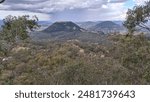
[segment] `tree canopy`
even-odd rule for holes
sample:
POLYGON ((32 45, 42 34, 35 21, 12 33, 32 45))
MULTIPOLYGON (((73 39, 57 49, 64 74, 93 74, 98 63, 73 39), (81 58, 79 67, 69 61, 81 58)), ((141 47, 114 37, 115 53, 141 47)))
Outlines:
POLYGON ((124 22, 124 26, 127 28, 130 33, 132 33, 136 30, 137 26, 138 28, 146 30, 150 32, 150 28, 147 24, 150 20, 150 1, 146 1, 144 5, 137 5, 132 9, 128 9, 127 14, 126 21, 124 22))
POLYGON ((9 42, 16 42, 16 40, 23 40, 27 38, 28 38, 28 31, 30 31, 31 29, 31 31, 38 27, 38 22, 37 24, 38 18, 36 16, 32 17, 32 19, 30 19, 30 17, 28 15, 20 16, 18 17, 9 15, 9 16, 6 17, 3 21, 4 24, 2 26, 2 30, 0 34, 1 38, 0 38, 1 40, 5 40, 9 42))

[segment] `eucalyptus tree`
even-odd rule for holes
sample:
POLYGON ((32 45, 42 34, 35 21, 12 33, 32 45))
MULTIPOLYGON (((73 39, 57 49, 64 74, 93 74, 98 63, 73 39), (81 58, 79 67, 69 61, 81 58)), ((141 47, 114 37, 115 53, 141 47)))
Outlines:
POLYGON ((150 1, 146 1, 144 5, 137 5, 133 7, 135 8, 131 9, 128 9, 127 13, 126 20, 124 23, 124 25, 128 30, 131 35, 136 29, 138 26, 138 28, 146 30, 150 32, 150 25, 149 27, 148 23, 150 20, 150 1))

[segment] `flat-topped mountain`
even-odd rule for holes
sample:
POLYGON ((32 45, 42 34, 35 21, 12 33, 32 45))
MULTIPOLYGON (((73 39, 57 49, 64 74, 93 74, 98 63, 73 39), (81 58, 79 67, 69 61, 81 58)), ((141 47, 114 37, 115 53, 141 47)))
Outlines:
POLYGON ((69 32, 81 32, 83 29, 79 27, 79 26, 74 23, 70 21, 65 21, 67 22, 56 22, 54 23, 46 29, 42 31, 45 32, 49 33, 62 31, 69 32))
POLYGON ((118 32, 124 29, 120 26, 120 25, 115 23, 111 21, 106 21, 99 23, 96 25, 90 28, 90 30, 99 31, 101 31, 107 34, 107 33, 118 32))
POLYGON ((99 28, 116 28, 121 27, 119 25, 111 21, 105 21, 103 22, 102 22, 96 25, 95 27, 97 28, 101 27, 99 28))

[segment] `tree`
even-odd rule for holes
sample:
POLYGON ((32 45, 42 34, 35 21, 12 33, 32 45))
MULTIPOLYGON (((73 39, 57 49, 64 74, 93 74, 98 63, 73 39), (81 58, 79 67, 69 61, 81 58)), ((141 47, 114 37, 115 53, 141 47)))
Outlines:
POLYGON ((4 24, 2 27, 2 32, 0 34, 1 38, 0 36, 0 39, 3 40, 10 42, 16 42, 18 40, 23 40, 28 38, 29 37, 28 35, 28 31, 32 31, 36 28, 38 27, 38 22, 37 24, 38 18, 36 16, 32 17, 32 19, 30 19, 30 17, 27 15, 23 16, 19 16, 19 17, 8 15, 10 16, 8 16, 3 20, 4 24))
POLYGON ((137 27, 143 29, 148 30, 150 33, 150 28, 147 24, 149 20, 150 22, 150 1, 146 1, 144 5, 139 5, 138 7, 138 5, 133 8, 134 9, 130 9, 127 11, 127 15, 125 23, 124 21, 124 26, 128 29, 129 33, 133 33, 136 29, 137 27))
POLYGON ((31 20, 30 17, 27 15, 23 16, 19 16, 19 17, 9 15, 9 16, 6 17, 3 21, 4 24, 2 26, 2 31, 0 31, 0 52, 1 52, 5 55, 7 56, 10 50, 10 49, 14 47, 13 45, 17 44, 18 40, 19 42, 28 38, 29 37, 28 34, 29 31, 33 31, 35 28, 39 27, 38 22, 37 24, 38 18, 35 16, 33 16, 31 20))

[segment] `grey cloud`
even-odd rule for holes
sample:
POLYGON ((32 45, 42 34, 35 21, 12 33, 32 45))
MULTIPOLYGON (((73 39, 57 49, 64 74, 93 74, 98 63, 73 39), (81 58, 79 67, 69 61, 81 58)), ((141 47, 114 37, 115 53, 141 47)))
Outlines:
POLYGON ((130 0, 110 0, 110 3, 120 3, 125 2, 130 0))
POLYGON ((117 10, 115 8, 111 6, 111 7, 108 6, 109 4, 122 3, 128 0, 6 0, 5 3, 1 4, 0 7, 0 12, 1 10, 8 11, 24 12, 37 13, 49 15, 52 19, 60 18, 71 18, 71 20, 74 16, 74 19, 80 19, 84 16, 83 21, 86 17, 88 19, 89 16, 89 20, 90 19, 95 16, 99 13, 105 15, 103 14, 108 14, 117 10), (109 7, 107 8, 103 8, 105 5, 109 7), (94 12, 92 11, 89 10, 94 10, 94 12))
MULTIPOLYGON (((118 3, 128 1, 126 0, 6 0, 4 4, 3 5, 4 9, 9 10, 22 10, 26 11, 37 12, 50 13, 58 11, 62 11, 66 9, 84 9, 99 8, 103 5, 106 5, 108 3, 118 3), (4 6, 6 6, 8 7, 4 7, 4 6), (111 2, 108 2, 109 1, 111 2)), ((0 8, 1 10, 2 8, 0 8)))
POLYGON ((25 3, 38 3, 46 1, 47 0, 5 0, 5 3, 8 4, 12 4, 25 3))
MULTIPOLYGON (((101 7, 103 5, 108 3, 108 0, 6 0, 4 4, 3 5, 8 7, 4 9, 11 10, 23 10, 27 11, 36 12, 50 13, 58 11, 62 11, 66 9, 71 9, 69 10, 76 9, 82 9, 97 8, 101 7)), ((122 2, 127 0, 116 0, 114 1, 114 0, 109 3, 122 2)))

